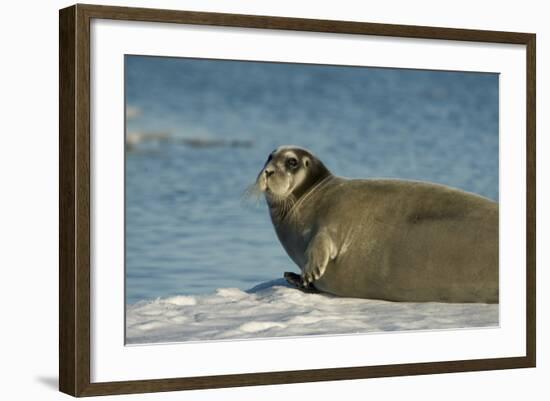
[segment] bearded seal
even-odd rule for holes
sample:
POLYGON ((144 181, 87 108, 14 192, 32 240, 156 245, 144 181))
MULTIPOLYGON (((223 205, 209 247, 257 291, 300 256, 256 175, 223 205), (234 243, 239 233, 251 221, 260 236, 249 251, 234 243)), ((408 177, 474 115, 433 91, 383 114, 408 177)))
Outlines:
POLYGON ((350 179, 334 176, 320 160, 308 150, 293 146, 283 146, 272 152, 258 176, 255 185, 265 196, 274 228, 281 243, 289 256, 301 270, 301 274, 286 272, 284 277, 292 284, 306 291, 319 291, 338 296, 413 302, 499 303, 499 214, 498 203, 478 195, 442 185, 427 182, 392 179, 350 179))

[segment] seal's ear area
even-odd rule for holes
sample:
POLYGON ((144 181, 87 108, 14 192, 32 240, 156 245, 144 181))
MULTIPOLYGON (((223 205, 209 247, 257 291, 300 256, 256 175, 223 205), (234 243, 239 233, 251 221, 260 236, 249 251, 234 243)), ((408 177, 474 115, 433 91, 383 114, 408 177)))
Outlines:
POLYGON ((303 158, 303 163, 305 167, 309 167, 310 163, 310 161, 309 157, 305 156, 303 158))

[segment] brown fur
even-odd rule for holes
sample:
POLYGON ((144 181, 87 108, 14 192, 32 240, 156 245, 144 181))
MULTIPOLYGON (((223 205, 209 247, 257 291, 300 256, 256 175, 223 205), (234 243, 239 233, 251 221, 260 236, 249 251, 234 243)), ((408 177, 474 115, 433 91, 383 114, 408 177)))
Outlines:
MULTIPOLYGON (((427 301, 499 303, 498 270, 498 204, 480 196, 438 184, 401 180, 350 180, 333 176, 327 171, 322 180, 310 175, 293 194, 293 206, 282 215, 275 213, 277 202, 269 202, 272 220, 280 241, 291 258, 301 269, 305 287, 312 286, 322 291, 341 296, 417 302, 427 301)), ((314 167, 318 160, 310 153, 301 153, 310 158, 314 167)))

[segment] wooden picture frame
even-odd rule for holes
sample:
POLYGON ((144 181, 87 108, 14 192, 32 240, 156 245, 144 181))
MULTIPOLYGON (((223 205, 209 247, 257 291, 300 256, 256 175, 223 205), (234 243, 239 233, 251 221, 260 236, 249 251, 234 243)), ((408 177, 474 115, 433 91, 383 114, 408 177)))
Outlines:
POLYGON ((59 334, 59 391, 75 396, 86 396, 274 384, 444 373, 534 367, 536 362, 536 310, 535 233, 535 58, 536 38, 534 34, 351 22, 245 15, 86 5, 79 4, 60 10, 59 19, 60 37, 59 114, 60 134, 59 197, 60 251, 59 334), (527 210, 525 275, 526 279, 526 355, 519 357, 441 361, 437 362, 270 372, 109 382, 91 382, 90 277, 90 212, 91 208, 90 183, 91 168, 90 161, 90 23, 92 19, 101 19, 248 28, 399 37, 404 38, 433 39, 525 45, 526 49, 526 109, 527 185, 526 198, 527 210))

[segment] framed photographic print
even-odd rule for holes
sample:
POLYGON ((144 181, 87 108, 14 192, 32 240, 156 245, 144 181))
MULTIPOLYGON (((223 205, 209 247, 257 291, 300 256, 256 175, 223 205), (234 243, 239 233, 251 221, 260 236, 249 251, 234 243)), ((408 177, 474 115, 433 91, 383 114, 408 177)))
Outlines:
POLYGON ((76 5, 60 11, 60 391, 76 396, 83 396, 535 367, 535 34, 86 5, 76 5))

